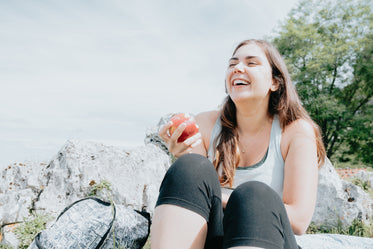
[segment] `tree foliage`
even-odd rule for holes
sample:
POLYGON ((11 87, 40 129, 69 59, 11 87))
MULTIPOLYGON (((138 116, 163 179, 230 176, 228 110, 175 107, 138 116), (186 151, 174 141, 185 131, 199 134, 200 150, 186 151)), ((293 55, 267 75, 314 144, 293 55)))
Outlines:
POLYGON ((329 0, 301 0, 297 7, 291 11, 286 21, 281 25, 277 34, 272 40, 284 57, 303 104, 313 118, 321 127, 328 157, 338 157, 338 161, 358 160, 373 167, 372 138, 373 114, 373 29, 372 0, 362 0, 358 1, 348 0, 333 1, 329 0))

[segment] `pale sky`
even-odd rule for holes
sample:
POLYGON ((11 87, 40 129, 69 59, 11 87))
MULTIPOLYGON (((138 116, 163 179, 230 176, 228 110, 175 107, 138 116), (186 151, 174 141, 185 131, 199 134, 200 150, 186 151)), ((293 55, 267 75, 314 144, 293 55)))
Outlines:
POLYGON ((131 147, 143 145, 146 129, 156 124, 161 116, 173 112, 188 112, 193 114, 217 108, 224 98, 224 79, 227 62, 235 46, 242 40, 250 38, 263 38, 273 35, 280 22, 284 21, 290 9, 296 6, 297 0, 236 0, 140 1, 118 0, 85 1, 81 0, 10 1, 0 0, 0 168, 12 162, 33 161, 49 161, 70 138, 88 141, 98 141, 108 145, 131 147))

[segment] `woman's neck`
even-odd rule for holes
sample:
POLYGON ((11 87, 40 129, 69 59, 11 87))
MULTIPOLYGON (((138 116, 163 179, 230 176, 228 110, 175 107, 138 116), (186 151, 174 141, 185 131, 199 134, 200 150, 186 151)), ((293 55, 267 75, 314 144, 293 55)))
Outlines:
POLYGON ((250 136, 255 134, 259 131, 263 129, 263 127, 271 123, 272 118, 268 112, 268 105, 244 106, 236 104, 236 110, 237 128, 237 132, 241 135, 245 134, 250 136))

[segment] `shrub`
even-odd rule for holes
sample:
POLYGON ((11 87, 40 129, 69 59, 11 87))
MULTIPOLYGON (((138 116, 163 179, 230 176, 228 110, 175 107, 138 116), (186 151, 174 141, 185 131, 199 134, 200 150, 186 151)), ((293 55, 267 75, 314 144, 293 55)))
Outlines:
POLYGON ((12 249, 14 248, 8 245, 6 245, 0 244, 0 249, 12 249))
POLYGON ((50 216, 33 213, 31 217, 25 218, 24 217, 24 222, 20 224, 20 226, 15 229, 15 233, 20 242, 19 247, 19 249, 27 249, 28 247, 32 242, 35 236, 40 232, 46 228, 46 223, 51 220, 54 219, 50 216))
POLYGON ((311 223, 307 230, 306 234, 328 233, 335 234, 350 235, 364 237, 369 237, 373 238, 373 222, 369 225, 364 224, 364 222, 358 219, 354 219, 351 225, 345 228, 342 225, 341 221, 338 222, 337 226, 332 227, 330 226, 322 225, 318 226, 313 223, 311 223))
POLYGON ((365 181, 361 179, 356 177, 357 178, 353 178, 352 183, 362 188, 365 192, 369 192, 369 191, 372 186, 370 186, 370 182, 367 180, 365 180, 365 181))
POLYGON ((99 191, 108 190, 106 191, 111 192, 111 183, 105 180, 100 181, 100 183, 96 183, 93 179, 90 184, 90 193, 89 191, 88 196, 97 196, 99 191))

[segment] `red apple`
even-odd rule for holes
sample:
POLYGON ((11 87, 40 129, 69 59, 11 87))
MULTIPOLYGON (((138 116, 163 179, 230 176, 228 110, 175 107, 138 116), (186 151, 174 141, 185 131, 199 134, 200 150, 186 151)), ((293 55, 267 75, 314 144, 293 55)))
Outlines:
POLYGON ((177 127, 183 123, 187 124, 183 132, 180 136, 177 141, 179 143, 184 141, 188 138, 198 133, 199 129, 195 122, 195 120, 191 115, 183 113, 180 113, 175 115, 171 118, 172 124, 172 125, 169 130, 171 136, 173 134, 177 127))

